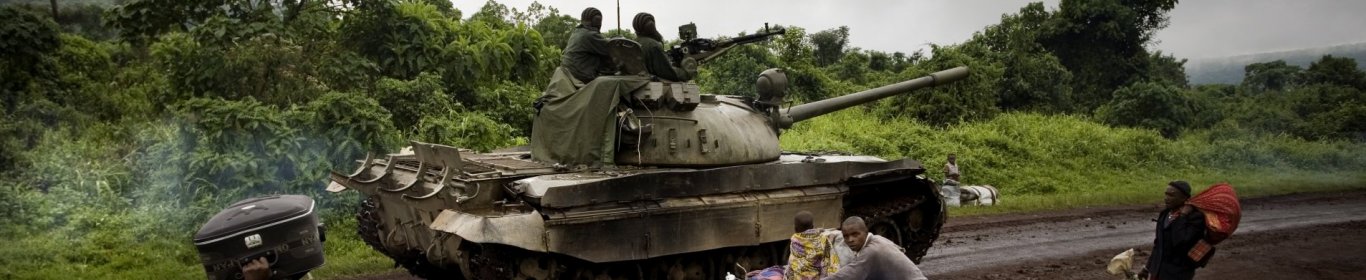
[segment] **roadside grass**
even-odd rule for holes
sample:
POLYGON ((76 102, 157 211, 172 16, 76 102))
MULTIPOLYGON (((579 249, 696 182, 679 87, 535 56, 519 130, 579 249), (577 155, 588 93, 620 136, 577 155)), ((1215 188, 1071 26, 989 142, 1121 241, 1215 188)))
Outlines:
MULTIPOLYGON (((131 230, 121 227, 103 227, 80 232, 62 230, 44 234, 20 236, 0 248, 0 279, 204 279, 205 275, 190 237, 191 232, 179 237, 140 238, 133 235, 131 230)), ((325 213, 323 218, 327 225, 328 240, 324 243, 326 263, 311 273, 315 279, 331 279, 353 277, 360 275, 383 273, 393 270, 393 261, 373 250, 355 235, 356 221, 348 213, 325 213)))
MULTIPOLYGON (((1091 207, 1138 205, 1150 205, 1157 210, 1163 198, 1162 193, 1166 182, 1158 180, 1152 181, 1136 181, 1131 184, 1116 186, 1112 188, 1100 189, 1090 192, 1062 195, 1027 194, 1016 196, 1002 196, 995 206, 966 206, 948 209, 950 217, 958 217, 1014 213, 1022 213, 1091 207)), ((1341 174, 1325 176, 1320 173, 1305 171, 1268 174, 1264 173, 1248 174, 1192 174, 1187 178, 1193 185, 1193 192, 1198 193, 1214 183, 1227 182, 1234 186, 1241 199, 1301 193, 1358 190, 1366 189, 1366 174, 1352 175, 1341 174)))
POLYGON ((1121 205, 1158 205, 1167 181, 1187 180, 1199 191, 1217 182, 1230 182, 1243 198, 1306 192, 1316 192, 1366 188, 1366 144, 1341 141, 1309 141, 1282 135, 1260 135, 1224 128, 1188 132, 1177 139, 1168 139, 1151 130, 1111 127, 1081 117, 1007 113, 990 120, 937 129, 910 119, 884 119, 862 110, 846 110, 798 124, 782 136, 783 149, 791 151, 836 151, 879 156, 888 159, 910 158, 922 161, 931 179, 942 180, 946 154, 957 153, 965 185, 993 185, 1001 191, 1000 205, 987 207, 971 206, 951 208, 950 217, 1121 205))

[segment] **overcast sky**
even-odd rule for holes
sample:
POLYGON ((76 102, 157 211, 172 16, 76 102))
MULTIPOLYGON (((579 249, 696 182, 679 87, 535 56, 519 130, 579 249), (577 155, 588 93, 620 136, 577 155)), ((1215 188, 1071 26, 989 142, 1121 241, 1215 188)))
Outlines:
MULTIPOLYGON (((961 42, 988 25, 998 23, 1002 14, 1015 12, 1031 1, 1005 0, 850 0, 843 1, 795 0, 778 1, 710 0, 659 1, 621 0, 622 27, 629 28, 631 18, 638 12, 649 12, 655 15, 659 29, 666 39, 677 38, 677 25, 695 22, 701 36, 733 35, 758 29, 766 22, 804 27, 810 32, 846 25, 850 27, 852 46, 873 50, 913 52, 930 44, 952 44, 961 42)), ((1366 0, 1185 0, 1172 11, 1170 26, 1158 33, 1158 49, 1186 58, 1218 57, 1232 55, 1327 46, 1366 41, 1366 0)), ((542 0, 541 3, 560 9, 561 13, 577 17, 584 8, 592 6, 604 11, 604 28, 616 28, 616 1, 542 0)), ((454 5, 468 17, 484 5, 485 0, 454 0, 454 5)), ((497 0, 511 8, 525 9, 533 0, 497 0)), ((1058 0, 1043 1, 1050 10, 1056 9, 1058 0)))

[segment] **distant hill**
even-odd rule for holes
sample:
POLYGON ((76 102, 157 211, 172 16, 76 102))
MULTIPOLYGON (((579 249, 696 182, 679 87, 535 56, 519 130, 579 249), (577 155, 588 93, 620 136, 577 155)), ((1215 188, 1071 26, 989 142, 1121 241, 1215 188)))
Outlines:
POLYGON ((1366 42, 1355 43, 1326 47, 1242 55, 1216 58, 1192 59, 1185 64, 1186 71, 1192 84, 1240 84, 1244 75, 1244 67, 1249 64, 1279 60, 1285 60, 1288 64, 1297 65, 1307 68, 1309 64, 1319 59, 1325 55, 1332 55, 1336 57, 1349 57, 1355 59, 1358 63, 1359 68, 1366 69, 1366 42))

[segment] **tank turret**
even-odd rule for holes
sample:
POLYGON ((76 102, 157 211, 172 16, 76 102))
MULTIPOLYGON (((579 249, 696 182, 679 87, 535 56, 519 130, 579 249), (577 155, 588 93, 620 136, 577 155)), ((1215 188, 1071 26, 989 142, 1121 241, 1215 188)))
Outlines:
POLYGON ((786 77, 782 69, 772 69, 762 72, 756 84, 758 98, 730 95, 710 95, 698 93, 698 86, 691 82, 651 82, 630 94, 623 104, 629 111, 622 115, 628 125, 622 132, 624 141, 617 144, 616 163, 631 165, 678 166, 707 166, 756 163, 776 160, 781 154, 778 138, 782 129, 789 128, 792 124, 836 111, 924 88, 961 80, 968 75, 967 67, 958 67, 919 78, 863 91, 785 108, 779 107, 785 103, 786 77))
MULTIPOLYGON (((734 93, 704 94, 694 81, 666 81, 646 73, 643 52, 633 41, 619 38, 609 41, 612 57, 620 75, 598 78, 584 85, 573 83, 569 75, 557 75, 541 99, 548 103, 533 123, 531 142, 533 159, 563 165, 614 165, 698 167, 756 163, 777 160, 781 153, 778 137, 782 130, 795 123, 839 110, 922 88, 957 81, 969 75, 966 66, 933 73, 928 76, 859 92, 781 109, 786 102, 787 78, 783 69, 770 69, 758 74, 755 94, 734 93)), ((766 28, 754 34, 722 39, 691 38, 697 32, 694 24, 679 27, 684 40, 666 52, 676 66, 694 72, 697 67, 740 45, 760 42, 786 32, 782 27, 766 28)))

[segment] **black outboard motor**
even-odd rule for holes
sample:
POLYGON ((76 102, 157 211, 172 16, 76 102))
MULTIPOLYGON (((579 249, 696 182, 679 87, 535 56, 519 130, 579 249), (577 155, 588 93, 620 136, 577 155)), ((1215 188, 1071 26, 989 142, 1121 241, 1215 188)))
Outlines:
POLYGON ((194 236, 194 243, 198 250, 209 280, 232 280, 243 279, 242 266, 253 260, 264 257, 270 265, 271 279, 298 279, 324 263, 323 244, 325 239, 324 230, 314 209, 314 202, 310 197, 299 195, 275 195, 246 199, 235 203, 213 216, 194 236))

